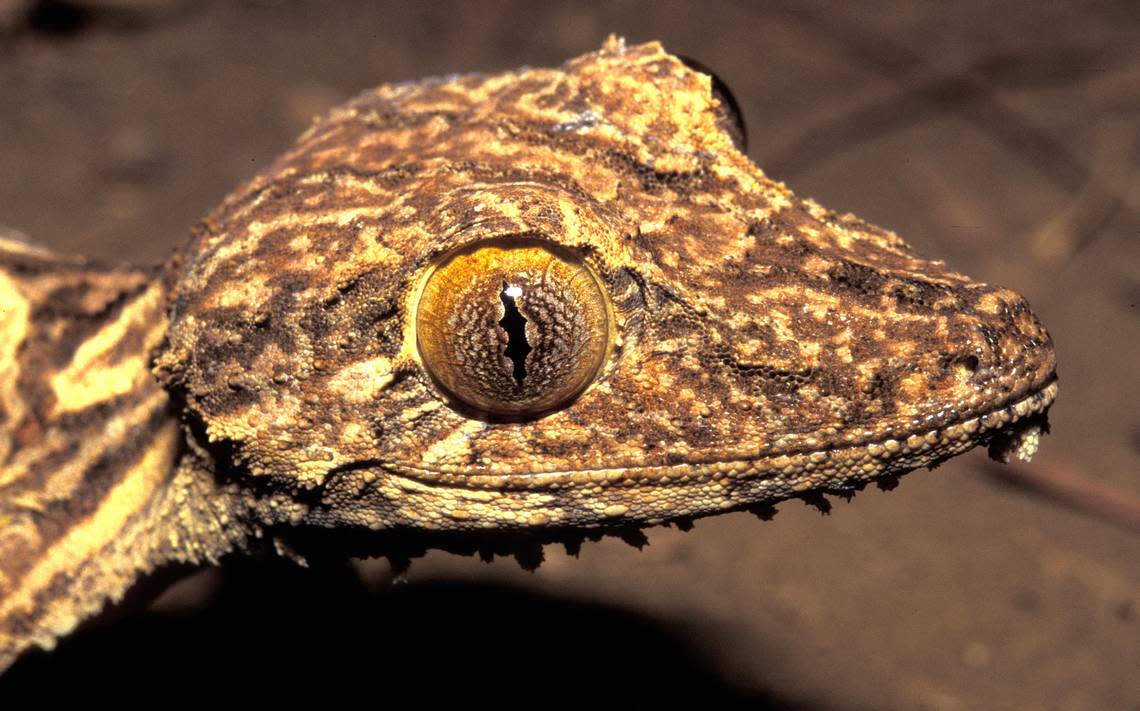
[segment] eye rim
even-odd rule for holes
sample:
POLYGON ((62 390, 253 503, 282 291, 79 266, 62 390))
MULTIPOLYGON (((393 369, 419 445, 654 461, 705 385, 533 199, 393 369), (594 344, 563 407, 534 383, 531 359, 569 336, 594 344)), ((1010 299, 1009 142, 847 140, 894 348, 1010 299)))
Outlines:
POLYGON ((711 80, 713 97, 717 99, 724 110, 724 114, 719 122, 721 126, 730 136, 734 144, 740 152, 747 153, 748 143, 748 133, 746 124, 738 101, 726 82, 721 79, 719 75, 703 63, 689 56, 679 55, 678 59, 687 67, 692 70, 709 76, 711 80))
POLYGON ((444 250, 433 256, 421 275, 410 299, 405 352, 410 354, 434 386, 440 398, 450 409, 467 418, 496 423, 520 423, 538 420, 569 408, 598 383, 612 360, 619 340, 615 308, 605 281, 588 256, 573 248, 552 240, 544 234, 535 232, 522 232, 474 239, 444 250), (432 278, 457 258, 488 248, 508 249, 519 247, 538 248, 588 275, 597 293, 597 301, 602 307, 600 318, 604 325, 602 349, 596 363, 579 385, 552 401, 551 405, 535 410, 500 410, 476 404, 445 382, 434 369, 422 344, 421 305, 432 278))

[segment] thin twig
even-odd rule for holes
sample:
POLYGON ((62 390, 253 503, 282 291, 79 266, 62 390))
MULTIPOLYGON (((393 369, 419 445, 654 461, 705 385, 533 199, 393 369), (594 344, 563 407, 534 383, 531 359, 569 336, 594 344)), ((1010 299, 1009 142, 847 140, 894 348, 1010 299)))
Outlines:
POLYGON ((1069 507, 1083 511, 1103 520, 1118 524, 1135 531, 1140 531, 1140 497, 1094 479, 1073 466, 1047 461, 1039 461, 1032 464, 1013 462, 1004 465, 987 460, 984 466, 986 474, 1010 484, 1042 494, 1069 507))

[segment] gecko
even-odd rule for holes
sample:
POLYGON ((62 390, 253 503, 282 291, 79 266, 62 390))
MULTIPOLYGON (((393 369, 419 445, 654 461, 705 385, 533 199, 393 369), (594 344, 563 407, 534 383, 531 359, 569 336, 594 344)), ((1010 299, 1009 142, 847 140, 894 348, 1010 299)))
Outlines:
POLYGON ((631 45, 613 36, 599 49, 554 68, 450 76, 380 86, 323 115, 269 167, 228 195, 164 264, 151 267, 101 264, 37 247, 9 231, 0 240, 0 670, 30 648, 49 648, 162 565, 217 563, 223 556, 266 549, 299 559, 313 550, 404 559, 437 548, 487 556, 664 524, 831 492, 847 493, 986 444, 996 459, 1034 454, 1057 392, 1055 354, 1048 333, 1018 293, 978 282, 917 254, 899 235, 796 195, 748 160, 744 123, 727 87, 698 64, 670 54, 657 42, 631 45))

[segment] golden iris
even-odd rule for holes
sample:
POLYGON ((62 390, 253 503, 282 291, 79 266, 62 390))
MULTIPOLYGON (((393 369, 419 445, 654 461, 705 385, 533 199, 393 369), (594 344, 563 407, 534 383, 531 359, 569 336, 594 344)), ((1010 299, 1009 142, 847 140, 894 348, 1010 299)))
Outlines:
POLYGON ((476 243, 450 254, 427 275, 416 310, 417 347, 424 364, 436 383, 449 395, 478 412, 507 418, 540 415, 570 403, 596 378, 606 358, 610 340, 610 309, 602 284, 593 271, 570 251, 536 238, 518 238, 476 243))

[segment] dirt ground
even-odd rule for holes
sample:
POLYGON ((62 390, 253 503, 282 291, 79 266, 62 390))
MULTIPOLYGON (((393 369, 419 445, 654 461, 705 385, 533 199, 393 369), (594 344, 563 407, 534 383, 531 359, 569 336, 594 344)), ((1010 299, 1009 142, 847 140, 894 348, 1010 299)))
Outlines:
MULTIPOLYGON (((434 74, 552 64, 598 46, 608 32, 664 44, 717 70, 743 106, 755 162, 798 192, 896 230, 921 250, 981 279, 1024 293, 1057 341, 1061 393, 1035 466, 1103 486, 1120 502, 1140 496, 1140 14, 1135 0, 1090 3, 884 2, 862 12, 832 3, 613 2, 602 5, 508 2, 422 3, 124 0, 25 3, 0 3, 0 221, 61 250, 120 260, 160 261, 225 193, 290 143, 314 115, 370 85, 434 74)), ((364 692, 378 704, 399 696, 534 705, 560 701, 636 707, 694 697, 717 706, 840 709, 1140 709, 1140 529, 996 477, 978 452, 903 479, 895 491, 868 490, 824 516, 799 502, 785 503, 768 523, 741 512, 701 521, 689 532, 655 529, 641 552, 614 539, 586 545, 576 559, 552 548, 538 571, 438 553, 414 563, 405 584, 393 585, 387 565, 376 561, 304 571, 275 561, 236 562, 187 578, 143 612, 127 613, 21 662, 0 683, 6 700, 34 691, 41 702, 82 685, 89 698, 128 699, 140 678, 194 695, 236 682, 253 694, 364 692)))

